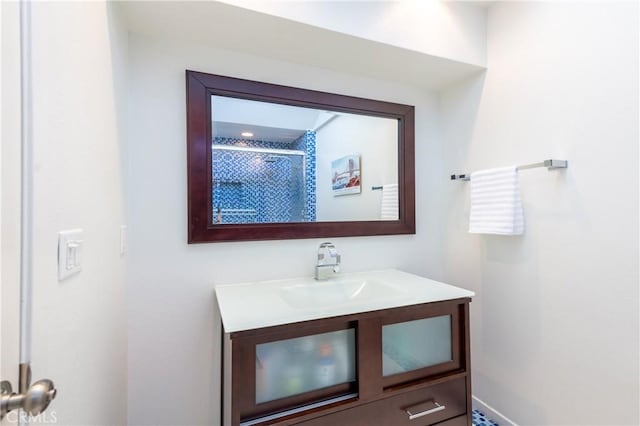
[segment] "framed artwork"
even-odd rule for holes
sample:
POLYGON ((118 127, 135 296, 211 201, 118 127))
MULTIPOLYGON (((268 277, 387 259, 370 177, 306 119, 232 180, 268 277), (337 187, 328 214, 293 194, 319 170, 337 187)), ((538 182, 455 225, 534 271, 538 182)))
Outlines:
POLYGON ((360 156, 359 154, 353 154, 334 160, 331 164, 332 186, 333 195, 336 196, 362 193, 361 192, 361 179, 360 156))

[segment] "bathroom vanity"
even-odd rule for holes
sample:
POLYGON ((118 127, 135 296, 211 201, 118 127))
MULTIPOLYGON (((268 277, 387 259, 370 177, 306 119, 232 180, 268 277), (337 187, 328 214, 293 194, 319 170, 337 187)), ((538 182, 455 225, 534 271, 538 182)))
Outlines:
POLYGON ((222 399, 223 425, 390 425, 426 425, 459 426, 471 424, 471 399, 469 329, 469 305, 473 292, 396 270, 345 274, 327 281, 318 281, 308 278, 216 286, 216 295, 223 324, 223 382, 222 399))

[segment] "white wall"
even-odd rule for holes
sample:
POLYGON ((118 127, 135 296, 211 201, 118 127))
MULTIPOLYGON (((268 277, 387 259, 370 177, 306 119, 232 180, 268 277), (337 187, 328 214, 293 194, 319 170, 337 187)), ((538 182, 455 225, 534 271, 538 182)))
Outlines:
POLYGON ((449 1, 335 1, 328 5, 323 1, 221 0, 227 3, 319 27, 432 55, 478 65, 486 65, 486 10, 459 2, 449 1))
POLYGON ((444 135, 444 167, 447 172, 463 172, 492 167, 540 161, 547 158, 567 159, 570 167, 565 171, 528 170, 521 173, 521 192, 524 203, 526 233, 521 237, 468 235, 469 183, 445 183, 445 281, 476 290, 472 308, 473 394, 520 425, 638 425, 638 387, 639 331, 638 324, 638 4, 605 2, 498 2, 488 12, 488 70, 484 79, 473 79, 449 91, 442 99, 444 135))
POLYGON ((397 120, 351 114, 341 114, 319 129, 316 135, 316 216, 318 221, 363 220, 380 220, 382 191, 372 191, 370 187, 397 183, 398 179, 398 154, 397 150, 398 124, 397 120), (353 154, 360 154, 361 178, 361 193, 342 196, 333 196, 331 161, 353 154))
POLYGON ((124 274, 124 261, 119 254, 119 228, 124 222, 124 197, 121 161, 121 145, 124 134, 125 106, 123 100, 125 79, 126 35, 105 2, 64 3, 33 2, 33 45, 34 189, 34 281, 32 366, 35 380, 46 376, 54 381, 60 392, 48 411, 52 423, 68 425, 112 425, 126 423, 126 332, 124 274), (57 231, 72 228, 84 228, 82 272, 62 282, 57 281, 57 231))
POLYGON ((130 164, 127 183, 130 254, 128 260, 129 381, 129 425, 217 424, 219 417, 219 330, 214 317, 213 284, 312 275, 319 240, 298 240, 187 245, 187 201, 185 121, 185 69, 190 69, 375 99, 416 105, 416 153, 427 165, 417 169, 417 236, 334 238, 343 260, 343 271, 396 267, 438 279, 441 274, 439 212, 435 208, 442 187, 437 179, 441 172, 435 97, 411 87, 215 49, 192 47, 167 40, 154 40, 130 34, 130 87, 128 160, 130 164))

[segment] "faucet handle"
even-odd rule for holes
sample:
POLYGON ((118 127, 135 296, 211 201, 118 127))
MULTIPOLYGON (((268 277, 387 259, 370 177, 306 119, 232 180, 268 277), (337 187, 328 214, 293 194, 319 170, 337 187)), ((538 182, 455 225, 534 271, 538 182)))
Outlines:
POLYGON ((339 273, 341 257, 333 243, 329 242, 325 242, 319 245, 317 256, 318 260, 315 269, 315 280, 325 280, 330 278, 334 274, 339 273))
POLYGON ((330 242, 325 242, 319 245, 317 256, 318 264, 323 264, 327 261, 332 261, 332 263, 340 264, 340 255, 337 250, 334 244, 330 242), (332 258, 327 260, 327 257, 332 258), (335 259, 333 261, 330 259, 335 259))

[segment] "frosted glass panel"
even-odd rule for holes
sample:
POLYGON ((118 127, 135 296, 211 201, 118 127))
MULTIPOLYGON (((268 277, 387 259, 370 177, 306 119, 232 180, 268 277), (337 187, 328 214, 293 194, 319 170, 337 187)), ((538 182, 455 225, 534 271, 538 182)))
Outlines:
POLYGON ((452 360, 451 330, 451 315, 442 316, 406 322, 383 326, 382 338, 383 346, 383 375, 387 376, 414 370, 450 361, 452 360))
POLYGON ((339 331, 308 336, 256 345, 256 404, 339 384, 355 381, 355 333, 353 329, 339 331))

